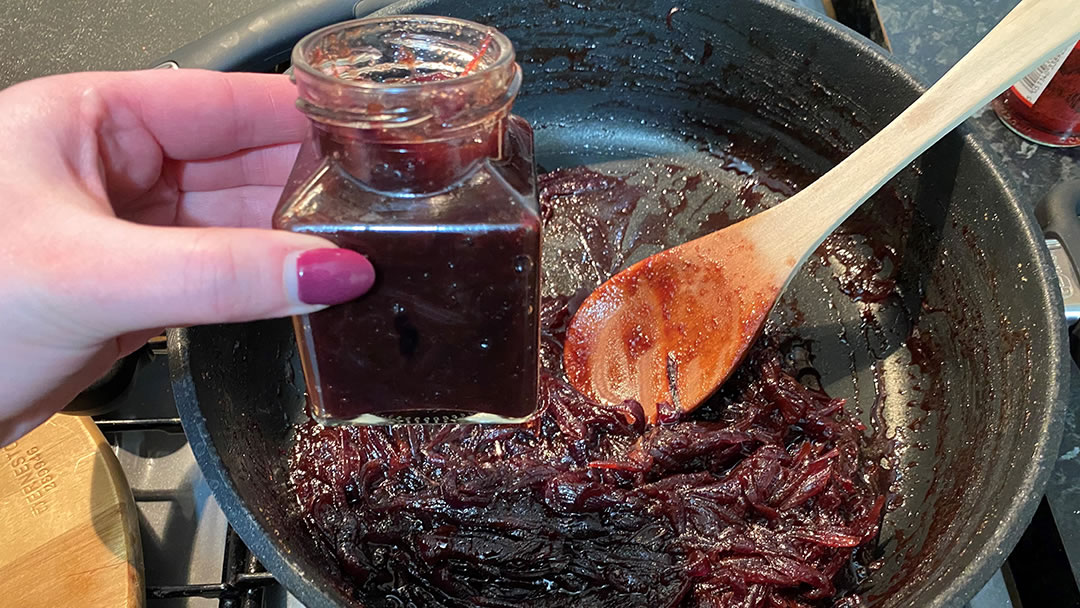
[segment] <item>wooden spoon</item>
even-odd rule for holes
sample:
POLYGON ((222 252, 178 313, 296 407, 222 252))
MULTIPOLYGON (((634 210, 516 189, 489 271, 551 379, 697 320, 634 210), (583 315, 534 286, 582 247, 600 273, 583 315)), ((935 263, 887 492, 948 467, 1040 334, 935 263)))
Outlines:
POLYGON ((685 412, 696 408, 724 382, 751 345, 783 289, 814 250, 848 216, 902 168, 990 100, 1057 52, 1071 48, 1080 36, 1080 3, 1076 0, 1023 0, 977 45, 904 112, 832 170, 783 203, 723 229, 642 260, 603 283, 582 304, 569 325, 563 360, 570 382, 581 392, 601 402, 616 403, 629 399, 640 401, 651 421, 656 421, 658 404, 667 404, 685 412))

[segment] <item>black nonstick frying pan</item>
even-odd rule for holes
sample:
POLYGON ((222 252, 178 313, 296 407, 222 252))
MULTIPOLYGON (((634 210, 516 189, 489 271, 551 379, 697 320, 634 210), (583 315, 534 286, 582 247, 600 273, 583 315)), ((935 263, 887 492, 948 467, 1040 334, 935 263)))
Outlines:
MULTIPOLYGON (((823 387, 864 417, 896 478, 894 508, 886 515, 879 544, 880 562, 861 592, 869 606, 958 606, 971 597, 1001 564, 1036 509, 1059 442, 1068 379, 1066 325, 1049 255, 1030 211, 1009 188, 979 142, 963 127, 940 142, 899 175, 842 228, 845 256, 827 249, 800 273, 772 317, 810 341, 823 387)), ((443 14, 476 20, 499 27, 515 43, 526 81, 514 111, 534 123, 541 169, 587 164, 636 181, 649 191, 630 225, 664 227, 624 240, 630 262, 698 235, 718 213, 736 219, 803 186, 889 121, 921 92, 921 85, 875 46, 845 28, 779 0, 474 0, 410 0, 392 4, 359 2, 354 12, 443 14), (660 194, 677 186, 663 169, 671 164, 702 175, 707 187, 683 193, 687 204, 672 208, 660 194)), ((169 335, 174 394, 195 456, 230 522, 267 568, 307 606, 345 604, 324 553, 297 519, 287 484, 291 424, 303 418, 304 396, 290 322, 276 321, 172 330, 169 335)), ((165 66, 269 70, 287 59, 289 46, 308 30, 354 15, 352 2, 287 2, 176 52, 165 66)), ((545 292, 569 293, 603 277, 576 265, 581 239, 545 241, 545 292)))

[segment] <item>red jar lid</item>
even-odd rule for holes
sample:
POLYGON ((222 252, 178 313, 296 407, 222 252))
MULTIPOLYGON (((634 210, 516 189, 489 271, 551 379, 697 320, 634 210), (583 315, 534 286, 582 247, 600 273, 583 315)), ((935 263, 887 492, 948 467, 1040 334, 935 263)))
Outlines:
POLYGON ((1080 145, 1080 42, 1074 48, 1060 52, 994 100, 993 108, 1006 126, 1028 140, 1048 146, 1067 147, 1080 145))

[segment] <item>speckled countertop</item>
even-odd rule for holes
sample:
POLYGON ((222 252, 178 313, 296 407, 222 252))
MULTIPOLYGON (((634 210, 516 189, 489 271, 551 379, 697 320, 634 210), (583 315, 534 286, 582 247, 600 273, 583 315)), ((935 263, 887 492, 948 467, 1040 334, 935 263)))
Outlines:
MULTIPOLYGON (((0 15, 0 53, 5 59, 0 65, 0 88, 36 76, 68 71, 149 67, 153 61, 216 27, 269 2, 265 0, 6 0, 0 15)), ((896 57, 926 83, 935 80, 984 35, 1019 0, 877 0, 896 57)), ((991 110, 983 109, 971 123, 985 137, 1023 199, 1035 203, 1059 180, 1080 178, 1080 148, 1057 150, 1035 146, 1020 139, 1002 126, 991 110)), ((1073 390, 1062 453, 1047 493, 1068 549, 1074 557, 1074 572, 1080 577, 1080 378, 1074 369, 1073 390)))
POLYGON ((205 33, 261 6, 269 4, 269 0, 4 0, 0 14, 0 55, 4 58, 0 66, 0 87, 38 76, 71 71, 147 68, 153 61, 198 38, 205 33))

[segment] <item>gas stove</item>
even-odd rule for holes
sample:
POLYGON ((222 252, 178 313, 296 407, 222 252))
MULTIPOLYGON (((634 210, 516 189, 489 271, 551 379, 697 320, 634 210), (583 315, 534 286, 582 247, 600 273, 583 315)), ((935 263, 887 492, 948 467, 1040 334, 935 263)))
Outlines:
MULTIPOLYGON (((148 608, 220 607, 225 608, 273 608, 302 606, 263 568, 226 521, 196 463, 177 416, 169 382, 167 357, 162 339, 156 339, 133 356, 135 368, 129 384, 111 404, 112 411, 95 419, 111 444, 125 472, 138 507, 144 555, 148 608)), ((1080 566, 1075 557, 1071 563, 1048 500, 1044 499, 1031 525, 1004 566, 967 606, 971 608, 1023 608, 1080 607, 1080 593, 1073 573, 1080 566)), ((1071 400, 1069 416, 1080 415, 1080 398, 1071 400)), ((1062 468, 1072 463, 1066 446, 1062 468)))

